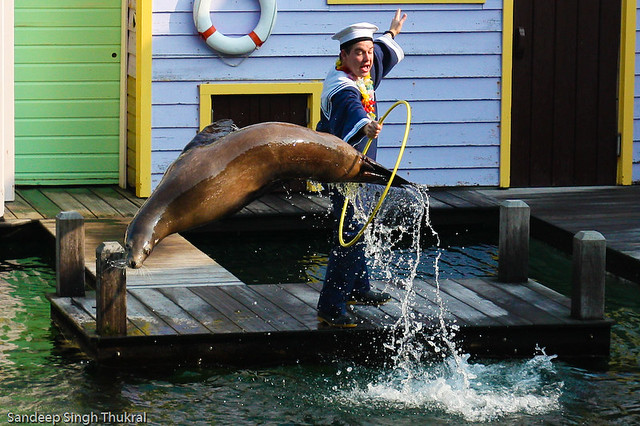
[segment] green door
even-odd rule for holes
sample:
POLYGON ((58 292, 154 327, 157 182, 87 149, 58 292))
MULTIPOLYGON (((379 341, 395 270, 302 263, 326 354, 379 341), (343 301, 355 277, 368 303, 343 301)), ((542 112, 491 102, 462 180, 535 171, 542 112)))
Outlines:
POLYGON ((120 90, 121 0, 15 0, 15 143, 16 183, 35 185, 111 184, 119 182, 119 140, 120 90))

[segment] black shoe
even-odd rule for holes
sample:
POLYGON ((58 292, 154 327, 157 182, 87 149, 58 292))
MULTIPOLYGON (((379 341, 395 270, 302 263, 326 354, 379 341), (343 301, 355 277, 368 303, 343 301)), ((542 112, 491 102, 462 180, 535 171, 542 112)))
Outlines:
POLYGON ((346 304, 353 305, 361 305, 378 306, 382 305, 386 303, 391 299, 391 294, 384 292, 377 292, 371 290, 364 292, 353 293, 350 299, 346 304))
POLYGON ((352 314, 348 313, 336 315, 331 315, 318 312, 318 320, 322 323, 327 325, 331 327, 340 328, 352 328, 357 326, 356 318, 352 314))

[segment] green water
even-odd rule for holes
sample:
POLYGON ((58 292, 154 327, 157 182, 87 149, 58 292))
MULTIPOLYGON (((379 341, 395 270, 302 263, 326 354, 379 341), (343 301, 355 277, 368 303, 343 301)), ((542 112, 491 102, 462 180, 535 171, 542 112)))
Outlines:
MULTIPOLYGON (((55 291, 55 275, 49 259, 23 236, 0 240, 0 424, 7 424, 28 415, 60 416, 60 423, 74 419, 76 424, 100 424, 111 415, 144 415, 148 424, 326 424, 341 425, 460 424, 496 423, 507 424, 631 424, 640 422, 640 290, 638 285, 609 278, 607 284, 607 314, 618 322, 613 329, 611 358, 604 370, 587 369, 559 361, 549 354, 526 360, 499 361, 466 359, 456 365, 450 360, 426 364, 408 372, 381 366, 355 365, 338 359, 319 365, 291 365, 243 369, 215 367, 173 367, 161 371, 144 369, 143 365, 132 366, 132 370, 113 370, 97 366, 64 339, 51 324, 46 293, 55 291), (462 383, 460 368, 466 377, 475 377, 468 383, 462 383)), ((271 272, 271 280, 278 280, 278 270, 285 270, 283 280, 321 279, 328 245, 326 238, 317 235, 311 239, 300 238, 288 254, 283 254, 283 245, 274 238, 237 242, 255 253, 251 270, 268 259, 277 265, 271 272)), ((496 247, 493 241, 478 243, 472 232, 461 232, 445 240, 441 266, 444 274, 495 274, 496 247)), ((531 273, 538 279, 565 293, 571 264, 564 254, 534 241, 532 245, 531 273)), ((432 269, 433 249, 425 249, 422 273, 428 275, 432 269)))

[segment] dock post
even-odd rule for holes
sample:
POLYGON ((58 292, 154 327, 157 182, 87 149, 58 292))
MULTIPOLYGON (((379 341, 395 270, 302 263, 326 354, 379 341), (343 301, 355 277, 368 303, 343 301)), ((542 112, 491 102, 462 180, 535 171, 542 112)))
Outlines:
POLYGON ((576 319, 604 319, 605 296, 606 240, 602 234, 596 231, 580 231, 574 236, 573 243, 572 293, 571 302, 571 316, 576 319))
POLYGON ((124 266, 125 250, 118 242, 103 242, 96 248, 96 318, 98 335, 126 335, 126 270, 124 266))
POLYGON ((501 203, 500 208, 499 245, 499 256, 498 275, 499 281, 509 283, 523 283, 528 281, 529 243, 530 219, 530 208, 526 203, 520 200, 507 200, 501 203))
POLYGON ((56 214, 56 294, 61 297, 83 297, 85 294, 85 259, 84 255, 85 241, 84 219, 78 212, 72 211, 65 211, 56 214))

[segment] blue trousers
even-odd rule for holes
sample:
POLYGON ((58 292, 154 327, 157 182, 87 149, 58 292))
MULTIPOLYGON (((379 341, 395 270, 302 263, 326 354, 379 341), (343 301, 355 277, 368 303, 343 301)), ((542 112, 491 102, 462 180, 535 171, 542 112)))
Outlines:
MULTIPOLYGON (((370 285, 364 249, 364 243, 362 239, 350 247, 345 248, 340 245, 336 230, 334 246, 329 255, 329 260, 322 290, 321 289, 318 305, 318 311, 330 315, 337 315, 346 313, 346 303, 353 292, 362 292, 370 290, 370 285)), ((349 242, 358 232, 362 224, 355 220, 353 206, 349 204, 345 217, 344 231, 343 238, 349 242)), ((336 191, 332 191, 331 196, 333 207, 333 213, 339 221, 344 203, 344 197, 336 191)))

